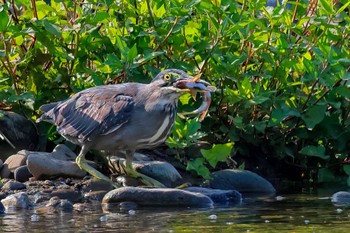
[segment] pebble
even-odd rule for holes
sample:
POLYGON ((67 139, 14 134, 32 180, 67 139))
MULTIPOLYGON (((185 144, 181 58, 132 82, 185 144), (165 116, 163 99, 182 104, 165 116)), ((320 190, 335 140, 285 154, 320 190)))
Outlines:
POLYGON ((216 220, 217 219, 217 215, 213 214, 214 215, 210 215, 208 218, 211 220, 216 220))
POLYGON ((100 221, 102 222, 106 222, 107 221, 107 217, 108 216, 104 215, 100 217, 100 221))
POLYGON ((20 182, 12 180, 10 180, 4 184, 2 188, 2 190, 21 190, 26 189, 26 185, 20 182))
POLYGON ((1 201, 4 206, 6 210, 13 209, 28 209, 31 205, 28 196, 25 192, 21 192, 19 193, 13 194, 8 196, 4 199, 1 200, 1 201))

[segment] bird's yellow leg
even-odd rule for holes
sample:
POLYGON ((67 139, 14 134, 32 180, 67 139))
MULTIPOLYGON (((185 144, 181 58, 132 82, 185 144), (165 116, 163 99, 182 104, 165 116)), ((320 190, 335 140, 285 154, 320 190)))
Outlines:
POLYGON ((88 164, 85 158, 86 151, 84 147, 83 146, 79 154, 76 159, 76 162, 80 169, 84 170, 85 171, 94 177, 98 179, 107 181, 111 183, 115 187, 119 187, 119 186, 113 183, 108 177, 104 175, 100 172, 88 164))
POLYGON ((150 186, 160 188, 165 188, 165 186, 163 184, 156 180, 150 177, 136 171, 132 166, 132 163, 127 157, 126 161, 125 172, 132 177, 137 178, 139 178, 143 184, 144 183, 146 186, 150 186))

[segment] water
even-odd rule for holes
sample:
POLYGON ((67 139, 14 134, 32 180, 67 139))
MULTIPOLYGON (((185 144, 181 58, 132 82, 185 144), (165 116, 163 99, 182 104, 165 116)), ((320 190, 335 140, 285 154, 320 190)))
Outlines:
POLYGON ((58 211, 49 213, 35 210, 11 211, 0 217, 0 232, 338 232, 349 232, 350 222, 350 210, 346 207, 338 207, 333 205, 328 197, 312 194, 292 194, 264 199, 246 199, 241 205, 228 207, 219 207, 211 209, 185 209, 145 208, 122 212, 118 210, 103 211, 99 204, 89 211, 79 212, 75 211, 69 212, 58 211))

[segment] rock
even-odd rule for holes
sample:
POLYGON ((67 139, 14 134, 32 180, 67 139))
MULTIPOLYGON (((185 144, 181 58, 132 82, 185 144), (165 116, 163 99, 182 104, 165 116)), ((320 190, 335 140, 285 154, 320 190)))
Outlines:
POLYGON ((65 211, 72 211, 73 209, 73 205, 69 200, 63 199, 59 199, 58 197, 54 197, 50 199, 48 205, 47 203, 46 207, 53 207, 60 210, 65 211))
MULTIPOLYGON (((134 169, 141 173, 154 179, 164 184, 165 186, 170 187, 175 183, 182 179, 182 178, 178 171, 170 163, 158 161, 133 161, 132 165, 134 169)), ((122 163, 125 167, 125 159, 113 159, 110 164, 112 164, 110 168, 111 172, 119 171, 118 167, 118 163, 122 163)))
POLYGON ((9 155, 16 153, 20 150, 24 149, 31 150, 36 150, 38 146, 37 147, 39 137, 35 126, 33 122, 25 117, 13 112, 0 110, 0 159, 6 160, 9 155))
POLYGON ((0 159, 0 171, 4 165, 3 161, 0 159))
POLYGON ((4 164, 2 167, 1 171, 0 172, 0 177, 3 178, 9 178, 7 179, 11 178, 11 174, 12 175, 10 170, 9 169, 7 164, 4 164))
POLYGON ((2 190, 21 190, 26 189, 26 185, 20 182, 12 180, 10 180, 4 184, 2 188, 2 190))
POLYGON ((1 202, 4 206, 6 210, 17 209, 27 209, 31 207, 31 204, 29 200, 28 196, 25 192, 21 192, 19 193, 13 194, 8 196, 4 199, 1 200, 1 202))
POLYGON ((90 179, 88 180, 87 180, 82 183, 83 184, 83 188, 82 186, 81 191, 85 193, 89 192, 100 191, 109 191, 113 189, 112 183, 107 181, 102 180, 90 179))
POLYGON ((148 156, 141 153, 135 152, 133 156, 133 160, 136 161, 152 161, 148 156))
POLYGON ((255 173, 246 170, 232 169, 228 169, 224 170, 221 170, 213 173, 213 179, 209 181, 209 186, 215 189, 232 190, 236 190, 241 193, 252 193, 259 194, 257 193, 270 194, 274 194, 276 191, 270 182, 255 173))
POLYGON ((60 177, 70 177, 83 178, 86 174, 86 172, 80 169, 76 163, 71 161, 64 161, 51 158, 49 156, 45 156, 35 153, 31 153, 27 159, 27 165, 30 172, 36 179, 42 179, 60 177))
POLYGON ((242 202, 242 196, 238 191, 234 190, 226 190, 214 189, 199 187, 189 187, 184 189, 185 190, 192 192, 200 193, 205 195, 212 199, 215 204, 225 205, 232 204, 238 204, 242 202))
POLYGON ((26 164, 26 160, 29 153, 29 152, 25 150, 20 150, 22 151, 19 151, 15 154, 12 155, 8 157, 4 163, 8 165, 8 169, 9 169, 11 173, 13 173, 15 169, 26 164))
POLYGON ((76 157, 77 157, 76 154, 65 145, 63 144, 58 144, 54 149, 52 153, 50 153, 50 156, 54 159, 66 161, 75 161, 76 157))
POLYGON ((21 166, 17 168, 14 172, 14 179, 17 181, 21 182, 25 182, 29 180, 32 176, 32 175, 29 170, 27 166, 25 165, 23 166, 21 166))
POLYGON ((60 199, 64 199, 68 200, 73 203, 75 203, 81 200, 82 198, 81 194, 77 191, 75 191, 71 189, 60 189, 53 191, 50 195, 50 197, 58 197, 60 199))
POLYGON ((101 190, 99 191, 94 191, 88 192, 84 194, 84 198, 89 200, 93 200, 101 202, 103 198, 108 192, 109 191, 101 190))
POLYGON ((337 206, 349 206, 350 204, 350 192, 343 191, 339 191, 339 192, 334 193, 331 198, 331 201, 337 206))
POLYGON ((113 190, 107 193, 104 197, 102 201, 103 204, 108 204, 126 202, 132 202, 138 205, 143 206, 158 206, 165 207, 163 206, 184 207, 213 207, 213 201, 207 196, 199 193, 195 193, 183 190, 178 189, 162 188, 152 188, 126 187, 122 187, 113 190))

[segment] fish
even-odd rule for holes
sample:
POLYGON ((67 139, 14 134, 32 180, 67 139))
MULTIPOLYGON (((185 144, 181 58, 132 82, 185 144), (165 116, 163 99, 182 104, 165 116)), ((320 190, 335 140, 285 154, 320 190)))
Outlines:
POLYGON ((196 75, 190 80, 184 80, 180 81, 175 85, 179 88, 185 88, 189 89, 193 99, 194 99, 195 101, 197 92, 200 92, 201 94, 202 99, 202 103, 198 109, 194 110, 194 111, 181 113, 182 115, 199 114, 200 114, 200 116, 199 121, 203 121, 208 112, 211 102, 211 96, 210 92, 214 92, 216 91, 216 87, 212 86, 207 82, 199 78, 200 75, 196 75))

